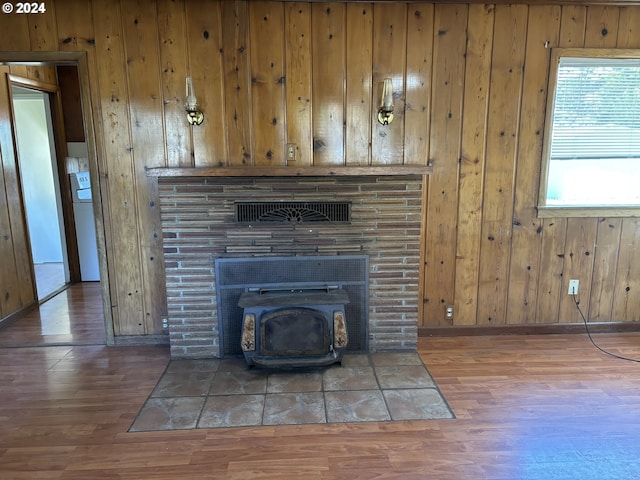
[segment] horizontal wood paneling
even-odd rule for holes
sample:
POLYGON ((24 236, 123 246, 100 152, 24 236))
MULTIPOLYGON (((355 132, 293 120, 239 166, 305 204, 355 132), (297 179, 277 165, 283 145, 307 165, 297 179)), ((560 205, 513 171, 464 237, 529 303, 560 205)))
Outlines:
MULTIPOLYGON (((539 219, 535 216, 548 69, 549 46, 636 48, 640 45, 640 5, 579 5, 574 2, 527 5, 499 2, 495 5, 409 2, 330 2, 115 0, 104 1, 50 0, 42 15, 1 15, 2 51, 59 50, 87 52, 91 105, 94 116, 104 228, 116 336, 158 333, 166 307, 161 293, 164 276, 153 181, 144 178, 145 167, 282 167, 434 164, 426 184, 422 326, 554 324, 577 321, 571 300, 566 294, 568 276, 580 279, 581 302, 600 321, 640 321, 638 290, 640 227, 632 217, 619 220, 558 218, 539 219), (383 127, 376 120, 382 78, 393 77, 396 108, 394 123, 383 127), (184 114, 184 78, 191 75, 205 118, 202 126, 189 127, 184 114), (286 161, 287 143, 295 144, 296 160, 286 161), (454 305, 454 320, 443 318, 446 305, 454 305)), ((0 298, 3 316, 16 307, 0 298)), ((9 216, 7 205, 0 215, 9 216)))

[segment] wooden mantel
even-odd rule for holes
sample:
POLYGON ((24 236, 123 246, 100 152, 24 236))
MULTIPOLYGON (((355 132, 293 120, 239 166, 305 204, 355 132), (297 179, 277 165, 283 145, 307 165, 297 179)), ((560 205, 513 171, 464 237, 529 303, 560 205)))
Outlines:
POLYGON ((304 167, 274 167, 262 166, 240 167, 209 167, 187 168, 150 168, 146 170, 147 176, 152 177, 280 177, 340 176, 392 176, 415 175, 427 175, 432 173, 433 167, 422 165, 388 165, 384 166, 326 166, 304 167))

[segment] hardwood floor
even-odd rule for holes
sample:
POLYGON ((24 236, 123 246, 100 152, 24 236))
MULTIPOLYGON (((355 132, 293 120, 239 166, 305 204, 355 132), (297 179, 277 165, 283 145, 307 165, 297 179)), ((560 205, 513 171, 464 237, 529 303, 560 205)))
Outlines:
MULTIPOLYGON (((103 344, 65 345, 19 346, 6 341, 7 336, 31 345, 47 335, 13 334, 13 328, 25 328, 18 321, 0 330, 0 383, 0 479, 123 479, 127 480, 250 479, 507 479, 640 479, 640 365, 607 357, 593 348, 584 335, 571 335, 420 338, 419 351, 458 418, 445 420, 241 428, 131 433, 126 432, 169 362, 168 347, 107 347, 103 344)), ((602 346, 620 354, 640 358, 640 334, 594 334, 602 346)), ((72 288, 68 298, 68 314, 63 307, 50 313, 59 321, 86 307, 87 291, 72 288)), ((50 315, 41 310, 40 320, 50 315)))
POLYGON ((65 278, 64 264, 60 262, 56 262, 52 263, 46 263, 34 264, 34 271, 36 279, 38 301, 43 301, 48 297, 63 289, 66 285, 65 278))
POLYGON ((37 308, 24 313, 19 319, 11 319, 8 326, 0 326, 0 347, 36 346, 47 345, 61 345, 104 344, 106 340, 101 295, 101 287, 99 282, 84 282, 74 284, 60 293, 43 303, 37 308))

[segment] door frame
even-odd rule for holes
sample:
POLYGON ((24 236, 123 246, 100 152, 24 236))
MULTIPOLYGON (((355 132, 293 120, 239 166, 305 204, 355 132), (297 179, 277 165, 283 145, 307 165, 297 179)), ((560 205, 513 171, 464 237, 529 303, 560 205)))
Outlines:
MULTIPOLYGON (((38 81, 12 74, 7 74, 9 86, 17 86, 39 91, 47 94, 50 105, 54 144, 56 155, 55 161, 58 173, 57 180, 62 209, 62 220, 64 228, 66 253, 69 272, 70 282, 74 283, 81 280, 75 227, 73 221, 73 211, 70 182, 68 176, 64 174, 65 170, 65 164, 64 160, 67 155, 67 151, 64 132, 64 122, 62 116, 62 101, 59 86, 38 81)), ((13 100, 11 107, 13 112, 13 100)), ((10 98, 13 96, 10 91, 10 98)), ((21 155, 18 150, 17 155, 21 155)), ((16 132, 14 128, 14 137, 16 132)))
MULTIPOLYGON (((115 345, 115 341, 112 306, 110 291, 109 267, 107 255, 105 221, 103 213, 96 135, 94 124, 89 77, 89 68, 86 52, 0 52, 0 62, 10 65, 75 65, 78 70, 81 103, 85 137, 87 145, 90 177, 92 188, 93 207, 96 224, 96 235, 104 320, 107 345, 115 345)), ((69 208, 72 208, 71 188, 64 189, 64 182, 69 183, 69 177, 61 174, 61 189, 69 195, 69 208)), ((62 120, 62 111, 57 99, 56 112, 57 120, 62 120)), ((58 151, 58 163, 60 166, 60 159, 66 151, 66 145, 63 141, 63 150, 58 151)), ((80 274, 79 260, 76 252, 75 258, 77 263, 77 279, 80 274)), ((73 216, 68 217, 65 210, 65 223, 70 219, 73 220, 73 216)), ((75 228, 67 229, 65 225, 65 231, 73 231, 75 236, 75 228)), ((70 273, 72 280, 71 267, 71 257, 70 260, 70 273)), ((75 239, 67 238, 68 243, 75 239)))

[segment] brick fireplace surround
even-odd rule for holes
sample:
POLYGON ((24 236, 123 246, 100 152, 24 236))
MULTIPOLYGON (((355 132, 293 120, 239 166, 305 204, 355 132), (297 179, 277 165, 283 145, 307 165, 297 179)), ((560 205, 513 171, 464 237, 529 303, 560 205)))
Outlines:
POLYGON ((400 176, 266 177, 164 177, 158 179, 165 259, 169 338, 172 358, 208 358, 221 356, 218 328, 214 262, 215 258, 238 257, 315 255, 369 255, 369 351, 415 350, 417 343, 418 275, 420 252, 422 177, 418 175, 400 176), (321 224, 243 225, 235 222, 234 201, 352 201, 352 221, 348 224, 321 224))

